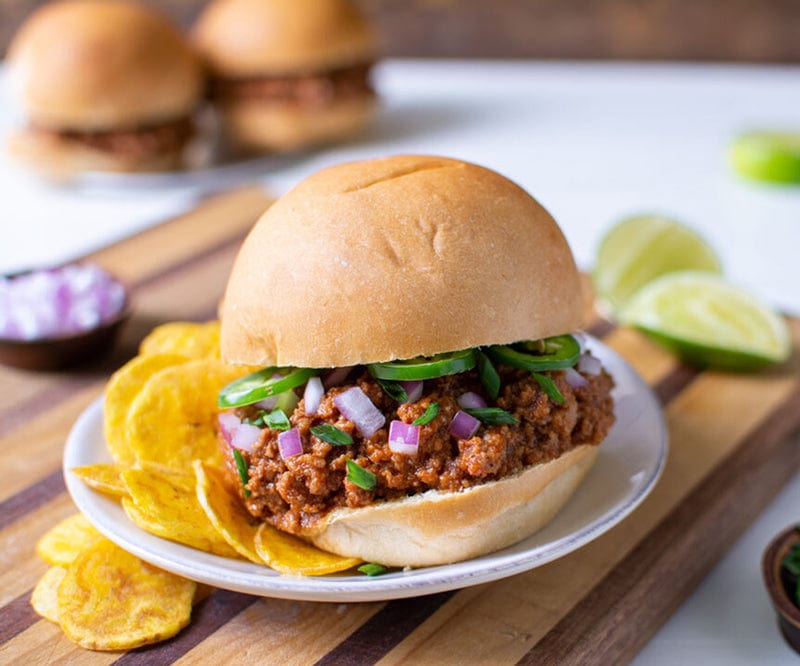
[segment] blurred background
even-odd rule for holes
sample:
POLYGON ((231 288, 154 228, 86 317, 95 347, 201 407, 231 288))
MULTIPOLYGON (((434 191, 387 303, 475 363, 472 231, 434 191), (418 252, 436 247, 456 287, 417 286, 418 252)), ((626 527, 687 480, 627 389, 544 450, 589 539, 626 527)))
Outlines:
MULTIPOLYGON (((492 0, 357 0, 356 4, 376 23, 381 33, 385 55, 403 57, 429 57, 548 58, 795 62, 800 61, 800 1, 787 0, 492 0)), ((0 53, 4 53, 15 30, 22 21, 43 0, 0 0, 0 53)), ((206 2, 202 0, 163 0, 153 3, 168 12, 183 25, 188 26, 206 2)))

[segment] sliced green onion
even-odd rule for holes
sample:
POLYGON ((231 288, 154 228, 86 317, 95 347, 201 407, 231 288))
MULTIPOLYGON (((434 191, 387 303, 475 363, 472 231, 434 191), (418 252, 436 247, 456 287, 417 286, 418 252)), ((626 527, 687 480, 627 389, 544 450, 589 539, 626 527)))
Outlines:
POLYGON ((344 431, 330 424, 321 424, 310 428, 311 434, 323 441, 336 446, 348 445, 353 444, 353 439, 351 435, 344 431))
POLYGON ((367 366, 371 375, 379 379, 400 381, 409 380, 421 380, 437 378, 442 376, 456 374, 470 370, 475 367, 476 362, 474 349, 468 349, 455 352, 438 354, 432 357, 419 357, 408 360, 371 364, 367 366))
POLYGON ((492 400, 496 400, 499 394, 501 383, 500 376, 489 358, 483 351, 477 351, 477 358, 479 377, 483 388, 492 400))
POLYGON ((561 335, 537 341, 526 341, 515 343, 511 345, 500 345, 489 347, 486 351, 494 361, 513 367, 524 369, 535 372, 573 367, 580 359, 580 345, 572 335, 561 335))
POLYGON ((387 395, 399 403, 404 403, 408 401, 408 393, 399 383, 387 380, 377 379, 378 383, 387 395))
POLYGON ((311 377, 316 375, 319 371, 312 369, 277 368, 272 367, 260 370, 234 381, 223 388, 218 397, 218 407, 223 408, 229 408, 243 406, 257 402, 265 398, 280 394, 302 385, 311 377))
POLYGON ((483 423, 489 425, 496 425, 505 424, 514 425, 519 423, 518 419, 508 412, 500 408, 492 407, 478 408, 464 409, 465 412, 481 421, 483 423))
POLYGON ((377 483, 377 477, 371 472, 363 468, 349 458, 346 460, 347 472, 346 479, 355 485, 365 490, 370 491, 374 489, 377 483))
POLYGON ((440 405, 436 402, 431 402, 426 409, 424 413, 412 421, 412 425, 421 426, 429 424, 438 414, 440 410, 440 405))
POLYGON ((264 417, 264 421, 267 426, 272 429, 281 431, 285 431, 291 428, 290 422, 285 412, 281 408, 277 408, 264 417))
POLYGON ((265 417, 267 416, 267 412, 264 410, 260 410, 255 418, 246 418, 242 419, 242 423, 255 426, 260 428, 265 426, 265 417))
POLYGON ((237 449, 233 447, 233 455, 244 490, 244 494, 247 499, 251 496, 251 491, 245 487, 249 481, 248 464, 244 458, 243 454, 237 449))
POLYGON ((561 404, 565 402, 565 400, 554 381, 548 376, 535 372, 532 373, 534 378, 551 401, 561 404))
POLYGON ((387 567, 376 563, 366 563, 358 567, 358 571, 368 576, 372 577, 384 574, 388 571, 387 567))

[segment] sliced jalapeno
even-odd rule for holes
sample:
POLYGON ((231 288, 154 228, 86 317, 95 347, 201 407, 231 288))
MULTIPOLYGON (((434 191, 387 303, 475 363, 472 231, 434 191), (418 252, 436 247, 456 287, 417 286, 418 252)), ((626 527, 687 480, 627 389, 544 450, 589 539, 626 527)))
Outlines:
POLYGON ((367 365, 371 375, 379 379, 402 381, 431 379, 447 375, 456 374, 470 370, 476 366, 475 352, 471 348, 455 352, 438 354, 431 357, 417 357, 413 359, 367 365))
POLYGON ((223 388, 218 395, 218 407, 223 408, 230 408, 248 405, 284 392, 302 385, 307 382, 309 378, 319 373, 314 369, 278 368, 272 367, 262 369, 234 381, 223 388))
POLYGON ((541 340, 519 342, 509 345, 499 345, 490 347, 486 350, 492 359, 502 364, 535 372, 573 367, 578 361, 580 357, 580 345, 572 335, 561 335, 541 340))

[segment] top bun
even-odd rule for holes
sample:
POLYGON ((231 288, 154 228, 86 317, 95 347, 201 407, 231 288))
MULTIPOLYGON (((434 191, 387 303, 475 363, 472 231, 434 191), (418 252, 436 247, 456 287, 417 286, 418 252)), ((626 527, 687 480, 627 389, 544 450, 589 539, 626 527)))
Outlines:
POLYGON ((57 130, 99 131, 138 127, 184 116, 192 111, 202 92, 202 69, 184 37, 164 15, 146 6, 123 0, 63 0, 42 7, 27 20, 15 37, 9 51, 22 104, 34 124, 57 130))
POLYGON ((194 31, 195 40, 212 71, 219 76, 235 78, 269 75, 286 75, 325 71, 373 60, 376 50, 374 34, 368 22, 347 0, 213 0, 200 17, 194 31))
POLYGON ((581 325, 583 310, 579 276, 567 242, 550 214, 519 186, 491 170, 458 160, 429 156, 400 156, 335 166, 314 174, 281 198, 261 218, 246 239, 233 266, 222 307, 221 351, 228 363, 270 366, 333 367, 425 356, 477 346, 540 338, 568 332, 581 325))

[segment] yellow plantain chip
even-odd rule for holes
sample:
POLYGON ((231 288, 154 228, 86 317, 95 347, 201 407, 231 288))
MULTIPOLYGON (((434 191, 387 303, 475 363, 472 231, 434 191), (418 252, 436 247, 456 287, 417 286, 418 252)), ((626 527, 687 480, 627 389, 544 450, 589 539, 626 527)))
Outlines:
POLYGON ((139 352, 143 355, 158 353, 171 353, 180 354, 189 358, 219 358, 220 321, 211 321, 206 323, 186 322, 170 322, 156 327, 144 338, 140 345, 139 352))
POLYGON ((205 464, 200 459, 193 462, 197 483, 197 497, 210 521, 227 542, 243 557, 258 564, 264 564, 255 549, 255 538, 258 528, 253 519, 242 504, 240 498, 229 490, 219 471, 205 464))
POLYGON ((94 464, 71 468, 70 471, 80 478, 84 483, 95 490, 114 497, 121 498, 127 496, 128 492, 120 475, 125 468, 124 466, 115 464, 94 464))
POLYGON ((36 550, 39 556, 49 564, 55 566, 65 566, 72 562, 82 551, 104 538, 83 515, 79 513, 63 519, 40 538, 36 546, 36 550))
POLYGON ((126 438, 125 423, 129 408, 135 397, 142 389, 151 376, 164 368, 186 362, 186 357, 174 354, 159 354, 143 357, 135 357, 112 375, 106 387, 104 410, 104 433, 108 448, 115 462, 127 465, 133 464, 136 458, 126 438))
POLYGON ((344 571, 358 565, 363 561, 356 558, 348 558, 323 551, 295 536, 279 531, 271 525, 263 524, 259 527, 255 540, 255 547, 258 554, 271 568, 285 575, 306 576, 319 576, 344 571))
POLYGON ((197 499, 194 477, 182 476, 168 476, 151 469, 128 469, 121 474, 130 495, 130 500, 123 498, 123 507, 130 519, 139 527, 155 535, 208 552, 228 557, 238 557, 237 553, 214 528, 197 499))
POLYGON ((31 598, 31 604, 36 613, 42 617, 54 623, 59 624, 58 607, 58 588, 66 572, 66 568, 61 566, 53 566, 41 577, 34 588, 31 598))
POLYGON ((208 460, 221 465, 222 458, 216 438, 217 410, 217 395, 222 388, 232 381, 251 372, 252 368, 229 366, 214 360, 195 360, 163 369, 152 376, 134 399, 128 411, 125 428, 129 444, 139 461, 185 471, 192 459, 208 460))
POLYGON ((58 590, 58 617, 63 630, 70 639, 87 649, 113 651, 130 649, 170 638, 189 623, 196 586, 194 582, 159 569, 146 563, 107 540, 103 539, 83 552, 68 568, 58 590))

